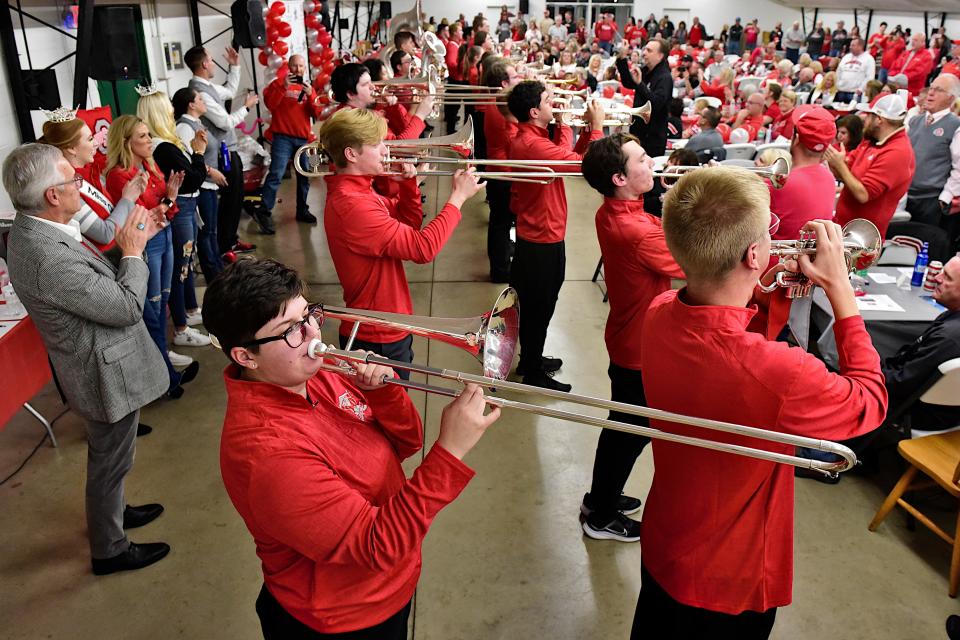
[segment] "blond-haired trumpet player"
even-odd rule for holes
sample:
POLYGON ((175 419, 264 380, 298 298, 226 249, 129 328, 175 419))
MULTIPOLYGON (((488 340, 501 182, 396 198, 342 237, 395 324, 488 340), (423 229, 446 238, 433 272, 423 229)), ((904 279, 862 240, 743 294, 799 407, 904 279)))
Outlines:
MULTIPOLYGON (((402 261, 407 260, 422 264, 433 260, 450 237, 460 220, 463 203, 484 188, 472 171, 455 172, 451 193, 445 205, 430 223, 423 227, 423 210, 414 166, 405 164, 401 176, 396 177, 400 189, 394 198, 374 192, 372 180, 386 172, 383 160, 387 150, 383 142, 387 133, 387 122, 375 112, 365 109, 346 109, 334 113, 319 130, 318 139, 336 168, 337 174, 326 176, 327 192, 324 214, 324 226, 332 260, 343 288, 347 307, 411 314, 413 307, 402 261)), ((393 359, 412 362, 412 335, 393 329, 361 324, 355 345, 393 359)), ((341 326, 340 346, 346 345, 352 324, 344 322, 341 326)))
MULTIPOLYGON (((565 275, 565 237, 567 217, 567 205, 563 179, 556 179, 546 184, 515 182, 511 189, 511 209, 517 216, 517 241, 511 269, 510 284, 516 289, 523 308, 523 321, 520 327, 520 358, 518 369, 525 383, 562 391, 571 391, 571 385, 557 381, 549 375, 563 366, 559 358, 544 358, 543 353, 548 328, 565 275)), ((605 113, 597 102, 591 102, 583 118, 588 122, 572 150, 573 136, 570 127, 558 120, 551 140, 547 128, 553 120, 553 91, 539 81, 525 81, 514 86, 508 98, 508 109, 518 122, 516 136, 511 140, 508 151, 508 160, 538 160, 550 167, 550 161, 580 160, 590 142, 601 137, 605 113)), ((569 167, 554 165, 557 171, 570 171, 569 167)))
MULTIPOLYGON (((687 287, 658 295, 647 311, 641 336, 641 365, 646 399, 653 408, 817 438, 843 440, 875 429, 883 420, 888 402, 879 360, 858 310, 849 280, 840 226, 828 221, 810 221, 803 227, 816 233, 816 256, 800 256, 798 269, 824 290, 836 318, 834 330, 841 363, 839 375, 829 372, 823 363, 804 351, 745 330, 757 309, 749 304, 759 277, 768 267, 773 228, 768 189, 759 176, 734 167, 713 167, 687 173, 666 195, 662 222, 668 248, 687 276, 687 287)), ((656 470, 643 515, 643 574, 631 638, 725 637, 744 639, 768 637, 778 609, 792 600, 793 467, 654 439, 652 447, 656 470)), ((701 435, 701 429, 651 420, 654 427, 681 434, 701 435)), ((730 434, 717 439, 730 443, 756 445, 756 441, 730 434)), ((763 449, 792 454, 793 446, 764 442, 763 449)))

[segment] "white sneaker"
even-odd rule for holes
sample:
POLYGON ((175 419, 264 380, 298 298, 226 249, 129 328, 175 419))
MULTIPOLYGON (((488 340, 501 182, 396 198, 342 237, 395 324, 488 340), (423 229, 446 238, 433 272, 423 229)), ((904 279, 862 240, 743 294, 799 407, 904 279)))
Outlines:
POLYGON ((195 312, 187 312, 186 314, 187 326, 193 326, 202 325, 202 309, 198 308, 195 312))
POLYGON ((210 337, 188 326, 183 332, 175 332, 173 341, 174 345, 180 346, 199 347, 210 345, 211 341, 210 337))
POLYGON ((167 354, 169 359, 171 363, 174 367, 185 367, 189 365, 193 362, 193 358, 185 355, 182 355, 172 351, 168 351, 167 354))

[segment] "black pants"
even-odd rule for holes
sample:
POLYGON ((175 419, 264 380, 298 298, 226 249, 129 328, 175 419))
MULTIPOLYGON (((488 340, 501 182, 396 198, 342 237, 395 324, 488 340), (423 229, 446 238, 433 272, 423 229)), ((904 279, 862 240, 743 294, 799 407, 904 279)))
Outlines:
POLYGON ((486 138, 485 139, 484 119, 485 117, 483 112, 471 106, 472 110, 469 115, 473 118, 474 144, 474 157, 479 158, 488 158, 486 138))
POLYGON ((326 634, 315 631, 292 616, 280 605, 264 585, 256 601, 256 608, 265 640, 406 640, 409 614, 412 606, 410 602, 398 612, 383 622, 371 627, 348 632, 326 634))
POLYGON ((936 226, 942 226, 944 216, 939 201, 938 196, 922 198, 907 197, 906 209, 911 215, 911 221, 936 226))
POLYGON ((220 188, 220 195, 218 209, 218 241, 221 254, 231 250, 238 240, 238 230, 244 195, 243 178, 243 166, 239 154, 235 151, 231 151, 231 169, 223 172, 229 184, 220 188))
MULTIPOLYGON (((462 104, 454 100, 451 104, 448 104, 443 107, 446 132, 447 135, 454 133, 457 127, 458 115, 462 104)), ((451 84, 465 85, 469 83, 450 79, 452 80, 447 81, 451 84)))
POLYGON ((516 218, 510 209, 511 182, 500 180, 488 179, 486 189, 490 212, 488 228, 487 250, 490 266, 491 277, 498 280, 505 280, 509 278, 511 258, 510 230, 516 218))
MULTIPOLYGON (((359 339, 355 339, 351 349, 371 351, 386 358, 411 363, 413 359, 412 343, 413 339, 412 335, 408 335, 407 337, 399 341, 388 343, 377 343, 364 341, 359 339)), ((409 380, 410 376, 410 372, 405 370, 397 370, 396 372, 401 379, 409 380)), ((348 340, 348 336, 340 335, 339 340, 341 349, 345 348, 348 340)))
POLYGON ((777 610, 773 607, 764 612, 746 611, 737 615, 726 614, 681 604, 674 599, 660 587, 646 569, 642 567, 642 584, 631 632, 631 640, 678 640, 710 638, 735 638, 739 640, 767 639, 773 627, 777 610))
POLYGON ((520 361, 522 368, 529 373, 542 369, 542 356, 548 327, 555 310, 557 299, 565 277, 565 243, 533 243, 518 238, 510 275, 510 285, 516 289, 523 314, 523 320, 520 324, 519 337, 521 350, 520 361))
MULTIPOLYGON (((596 515, 598 521, 612 519, 616 514, 617 502, 638 456, 650 441, 648 437, 603 428, 599 437, 594 462, 589 506, 596 515)), ((642 406, 646 406, 641 371, 621 367, 611 362, 607 370, 611 381, 611 400, 642 406)), ((609 415, 610 420, 647 427, 650 420, 641 416, 611 411, 609 415)))

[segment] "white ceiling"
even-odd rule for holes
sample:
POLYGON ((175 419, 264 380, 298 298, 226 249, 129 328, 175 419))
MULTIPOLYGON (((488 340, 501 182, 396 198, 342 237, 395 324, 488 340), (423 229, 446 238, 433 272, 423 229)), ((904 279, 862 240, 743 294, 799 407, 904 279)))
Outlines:
POLYGON ((777 0, 782 4, 799 9, 803 8, 811 10, 818 8, 824 10, 848 10, 857 9, 881 11, 910 12, 921 13, 925 11, 933 13, 947 12, 949 14, 960 14, 960 0, 924 0, 920 2, 912 0, 777 0))

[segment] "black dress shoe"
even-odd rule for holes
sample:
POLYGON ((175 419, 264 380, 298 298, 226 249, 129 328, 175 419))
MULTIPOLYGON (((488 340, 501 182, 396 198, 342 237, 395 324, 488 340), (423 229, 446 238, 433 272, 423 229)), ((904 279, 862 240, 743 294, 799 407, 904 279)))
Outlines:
POLYGON ((139 544, 131 542, 127 551, 108 559, 92 559, 92 570, 95 575, 105 575, 121 571, 134 570, 148 566, 164 558, 170 552, 170 546, 165 543, 153 543, 139 544))
POLYGON ((275 230, 271 216, 263 209, 256 209, 251 214, 254 220, 257 224, 261 233, 267 235, 271 235, 275 234, 275 230))
POLYGON ((307 211, 301 213, 297 213, 295 217, 296 221, 311 224, 317 224, 317 218, 313 214, 307 211))
MULTIPOLYGON (((541 359, 541 370, 547 374, 556 372, 561 368, 563 363, 562 359, 543 356, 541 359)), ((518 364, 517 371, 518 375, 526 375, 526 367, 523 362, 518 364)))
POLYGON ((186 384, 194 380, 198 373, 200 365, 198 361, 193 361, 181 372, 180 385, 186 384))
POLYGON ((560 382, 551 377, 544 372, 540 371, 523 377, 523 384, 564 392, 570 392, 572 389, 572 385, 560 382))
POLYGON ((138 423, 136 438, 150 434, 153 430, 151 426, 142 423, 138 423))
POLYGON ((154 520, 164 511, 164 507, 160 504, 154 503, 134 507, 129 505, 125 507, 123 514, 123 528, 128 529, 137 528, 145 525, 154 520))

